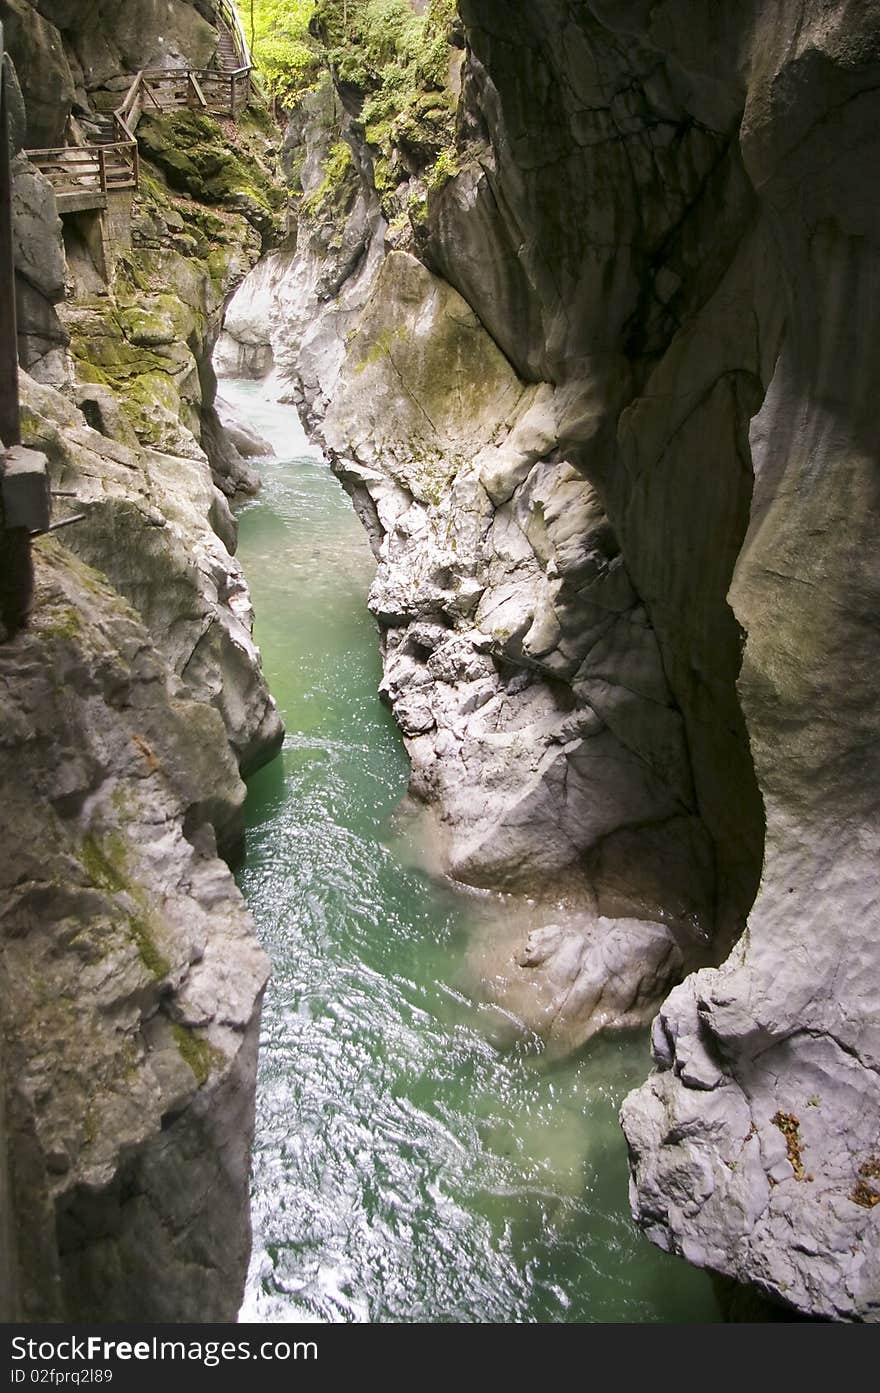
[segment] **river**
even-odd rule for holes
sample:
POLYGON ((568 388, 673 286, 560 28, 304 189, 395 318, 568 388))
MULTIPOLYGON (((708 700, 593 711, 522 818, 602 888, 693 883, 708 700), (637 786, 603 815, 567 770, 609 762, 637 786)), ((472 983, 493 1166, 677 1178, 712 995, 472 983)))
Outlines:
POLYGON ((242 510, 239 556, 251 584, 266 673, 288 729, 282 755, 249 782, 247 860, 238 878, 274 967, 263 1015, 252 1198, 255 1249, 241 1319, 253 1321, 489 1322, 712 1321, 720 1317, 709 1278, 655 1249, 632 1226, 628 1212, 625 1146, 615 1117, 621 1100, 650 1067, 645 1035, 599 1043, 574 1059, 549 1065, 534 1047, 495 1048, 483 1014, 462 989, 467 941, 480 901, 454 894, 399 856, 391 817, 406 787, 407 760, 390 716, 375 695, 380 673, 376 628, 364 605, 374 563, 348 499, 304 436, 293 409, 270 401, 259 384, 223 381, 220 390, 241 416, 275 444, 278 458, 261 462, 264 490, 242 510))

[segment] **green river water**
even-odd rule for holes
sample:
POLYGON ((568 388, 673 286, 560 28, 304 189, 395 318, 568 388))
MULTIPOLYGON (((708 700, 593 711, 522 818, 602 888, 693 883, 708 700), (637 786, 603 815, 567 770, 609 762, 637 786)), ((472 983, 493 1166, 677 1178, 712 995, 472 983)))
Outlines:
POLYGON ((461 990, 465 949, 479 901, 456 896, 398 857, 391 817, 405 789, 408 768, 400 739, 376 692, 380 671, 376 628, 364 605, 374 563, 350 503, 324 463, 309 448, 293 410, 268 401, 256 384, 225 382, 220 391, 279 451, 263 464, 263 493, 241 512, 240 558, 251 585, 265 669, 288 729, 282 755, 249 782, 247 863, 238 877, 274 966, 264 1008, 253 1181, 254 1255, 241 1319, 255 1321, 493 1322, 710 1321, 720 1318, 709 1278, 658 1252, 633 1228, 628 1214, 625 1146, 615 1118, 621 1099, 649 1070, 645 1036, 599 1044, 573 1060, 547 1065, 535 1048, 497 1049, 481 1027, 481 1011, 461 990))

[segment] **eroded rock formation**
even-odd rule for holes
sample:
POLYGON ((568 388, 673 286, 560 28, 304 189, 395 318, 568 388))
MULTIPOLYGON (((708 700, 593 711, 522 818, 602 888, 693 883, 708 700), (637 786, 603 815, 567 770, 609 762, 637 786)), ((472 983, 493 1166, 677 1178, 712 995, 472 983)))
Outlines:
POLYGON ((13 1314, 30 1319, 132 1320, 233 1319, 249 1248, 247 1181, 260 998, 268 967, 239 894, 217 855, 216 837, 238 836, 243 791, 218 713, 189 699, 173 679, 139 617, 106 582, 53 540, 37 546, 37 590, 33 623, 13 642, 0 646, 0 759, 3 777, 3 956, 0 974, 0 1009, 6 1028, 4 1054, 15 1286, 13 1314))
POLYGON ((690 966, 713 963, 672 993, 655 1028, 656 1073, 623 1112, 633 1155, 635 1213, 656 1241, 802 1309, 856 1320, 877 1316, 878 1124, 873 1006, 878 974, 873 704, 877 434, 869 386, 876 368, 877 211, 866 174, 876 157, 880 26, 871 5, 795 0, 724 7, 697 0, 524 4, 462 0, 449 54, 465 45, 454 150, 424 155, 408 140, 388 159, 388 135, 358 121, 364 94, 341 82, 337 96, 311 97, 291 136, 306 143, 297 248, 266 262, 231 317, 243 343, 271 353, 366 521, 380 564, 370 603, 384 630, 385 688, 413 756, 412 796, 431 810, 447 871, 474 884, 558 898, 499 970, 522 1000, 522 976, 542 965, 542 1026, 568 1043, 648 1011, 690 966))
MULTIPOLYGON (((34 544, 36 587, 30 626, 12 637, 0 630, 3 886, 0 1003, 3 1104, 0 1108, 0 1228, 5 1239, 0 1304, 6 1319, 231 1320, 236 1316, 249 1256, 248 1175, 260 1007, 268 966, 226 863, 242 849, 242 777, 276 753, 283 731, 260 669, 247 586, 234 556, 236 525, 228 500, 258 485, 215 413, 211 357, 227 296, 258 257, 273 218, 265 113, 256 112, 235 137, 188 113, 147 123, 138 195, 112 194, 108 212, 58 215, 52 189, 24 158, 16 160, 14 201, 23 441, 46 456, 58 517, 82 513, 75 527, 34 544), (211 188, 193 189, 191 163, 165 178, 167 122, 188 125, 186 154, 212 170, 211 188)), ((199 4, 27 4, 14 0, 0 6, 8 45, 21 70, 28 125, 16 123, 16 143, 58 142, 118 102, 136 69, 147 62, 205 64, 218 41, 199 4)))

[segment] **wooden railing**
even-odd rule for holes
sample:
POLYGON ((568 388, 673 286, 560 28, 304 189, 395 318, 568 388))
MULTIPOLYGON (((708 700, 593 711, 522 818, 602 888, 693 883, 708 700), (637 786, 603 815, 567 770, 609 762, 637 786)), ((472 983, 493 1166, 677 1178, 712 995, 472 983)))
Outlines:
POLYGON ((106 207, 107 194, 137 188, 139 184, 139 156, 135 131, 145 111, 160 113, 183 108, 200 109, 215 115, 228 115, 235 119, 247 103, 250 93, 250 66, 228 72, 217 69, 192 70, 184 69, 143 70, 135 76, 123 102, 112 114, 117 142, 26 151, 29 159, 54 185, 59 212, 68 212, 106 207))
POLYGON ((253 68, 253 61, 236 6, 228 0, 215 0, 214 8, 219 20, 224 24, 231 34, 241 68, 253 68))
POLYGON ((133 136, 137 121, 145 110, 165 111, 187 107, 200 108, 214 115, 230 115, 234 120, 247 103, 250 91, 250 67, 243 67, 231 72, 224 72, 218 69, 189 70, 185 69, 150 69, 138 74, 123 106, 114 114, 121 132, 123 128, 133 136), (132 107, 127 118, 124 114, 130 102, 132 107), (130 118, 136 116, 134 124, 130 118))
POLYGON ((74 211, 90 207, 104 207, 108 193, 134 189, 138 186, 138 151, 136 142, 126 141, 121 143, 66 147, 27 151, 28 158, 54 185, 59 212, 74 211))

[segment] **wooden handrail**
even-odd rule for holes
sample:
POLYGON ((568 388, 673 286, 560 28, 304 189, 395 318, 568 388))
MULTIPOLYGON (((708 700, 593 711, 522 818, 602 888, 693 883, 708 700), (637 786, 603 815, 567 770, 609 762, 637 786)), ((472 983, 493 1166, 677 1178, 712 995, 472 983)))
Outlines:
POLYGON ((32 162, 37 163, 43 158, 48 162, 53 162, 53 157, 63 157, 75 160, 76 156, 93 157, 100 151, 110 152, 129 152, 136 141, 125 141, 114 143, 56 147, 44 149, 29 150, 25 153, 32 162))
POLYGON ((72 192, 87 187, 82 181, 97 178, 102 196, 111 188, 117 190, 139 186, 139 152, 135 133, 148 101, 158 113, 168 109, 168 105, 184 107, 195 105, 204 110, 227 111, 236 120, 241 99, 239 85, 243 78, 250 78, 251 67, 246 65, 227 73, 217 69, 198 70, 179 68, 141 70, 134 77, 123 102, 112 114, 115 130, 123 139, 111 144, 74 145, 25 151, 30 160, 51 178, 58 192, 72 192), (130 171, 127 177, 119 178, 120 164, 108 165, 108 159, 115 155, 130 171), (171 83, 175 89, 170 93, 166 90, 171 83), (66 184, 59 186, 66 177, 66 184))
POLYGON ((231 36, 242 65, 249 68, 253 67, 252 57, 237 8, 230 0, 215 0, 214 5, 216 14, 225 24, 231 36))
POLYGON ((197 102, 202 108, 207 109, 208 105, 206 98, 196 75, 191 69, 187 74, 188 82, 195 96, 197 102))

